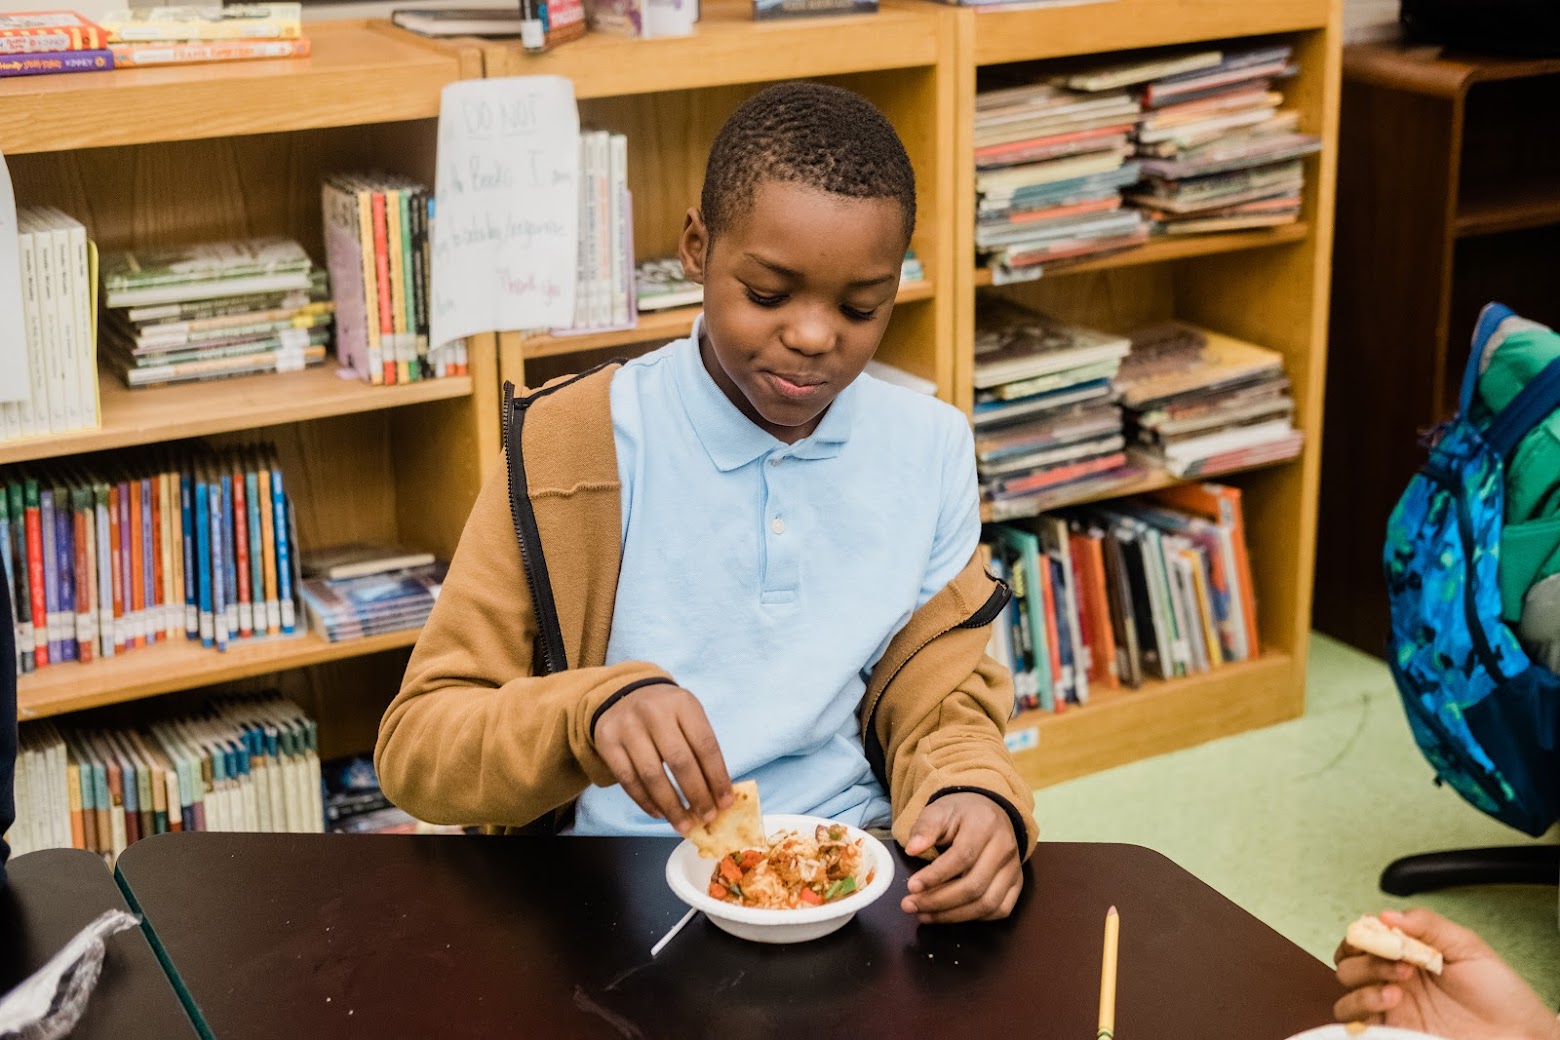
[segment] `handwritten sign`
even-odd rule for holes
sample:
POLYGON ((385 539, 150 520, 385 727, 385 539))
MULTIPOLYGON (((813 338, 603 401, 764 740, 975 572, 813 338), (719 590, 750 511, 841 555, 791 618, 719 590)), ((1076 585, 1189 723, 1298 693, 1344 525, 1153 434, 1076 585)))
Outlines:
POLYGON ((578 235, 579 124, 572 82, 559 76, 531 76, 457 82, 443 88, 439 128, 432 266, 431 341, 436 346, 475 333, 571 325, 573 319, 578 235))
MULTIPOLYGON (((24 318, 17 220, 12 182, 4 157, 0 154, 0 402, 20 402, 29 401, 31 386, 24 318)), ((0 415, 0 429, 5 426, 4 417, 0 415)))

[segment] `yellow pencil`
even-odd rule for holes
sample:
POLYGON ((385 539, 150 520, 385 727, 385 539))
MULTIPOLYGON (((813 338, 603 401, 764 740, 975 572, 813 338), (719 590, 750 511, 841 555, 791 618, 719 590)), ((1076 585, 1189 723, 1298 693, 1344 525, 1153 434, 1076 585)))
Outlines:
POLYGON ((1099 1025, 1096 1040, 1114 1040, 1114 1028, 1119 928, 1119 917, 1116 907, 1111 906, 1106 914, 1102 961, 1099 1020, 1099 1025))

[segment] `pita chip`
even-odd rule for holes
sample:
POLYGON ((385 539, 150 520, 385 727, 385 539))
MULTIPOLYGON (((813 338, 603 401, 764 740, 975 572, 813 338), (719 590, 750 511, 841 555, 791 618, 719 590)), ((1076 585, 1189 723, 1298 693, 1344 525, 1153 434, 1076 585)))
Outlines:
POLYGON ((734 802, 707 824, 696 824, 686 836, 696 847, 702 858, 718 859, 732 852, 752 848, 764 849, 766 843, 756 779, 733 784, 734 802))
POLYGON ((1439 975, 1443 968, 1443 956, 1440 951, 1419 940, 1407 935, 1399 929, 1387 925, 1376 915, 1364 915, 1349 925, 1345 938, 1349 945, 1364 952, 1387 960, 1404 961, 1439 975))

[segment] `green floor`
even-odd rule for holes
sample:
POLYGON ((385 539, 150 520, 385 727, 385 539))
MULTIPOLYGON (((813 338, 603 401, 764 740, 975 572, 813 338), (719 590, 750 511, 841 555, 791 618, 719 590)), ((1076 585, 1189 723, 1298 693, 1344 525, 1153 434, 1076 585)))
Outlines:
POLYGON ((1409 901, 1387 897, 1375 887, 1381 868, 1399 855, 1442 848, 1514 844, 1529 840, 1468 807, 1448 789, 1433 787, 1430 771, 1409 736, 1389 673, 1382 662, 1318 635, 1312 643, 1305 718, 1119 768, 1037 792, 1037 811, 1044 839, 1124 841, 1158 849, 1303 947, 1328 961, 1348 921, 1361 913, 1420 903, 1478 930, 1554 1005, 1560 1003, 1560 931, 1557 927, 1557 891, 1547 887, 1471 888, 1409 901))

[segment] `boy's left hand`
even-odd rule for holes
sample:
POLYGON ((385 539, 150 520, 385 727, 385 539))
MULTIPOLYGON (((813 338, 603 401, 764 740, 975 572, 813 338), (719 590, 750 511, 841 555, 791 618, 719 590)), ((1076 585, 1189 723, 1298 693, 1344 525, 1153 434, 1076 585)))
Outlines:
POLYGON ((909 895, 900 904, 905 913, 915 914, 922 924, 1001 919, 1011 913, 1023 885, 1020 853, 1009 816, 993 799, 977 793, 961 792, 942 797, 928 805, 917 819, 904 851, 916 857, 934 846, 944 849, 932 863, 915 873, 908 882, 909 895))

